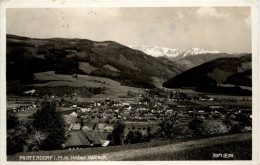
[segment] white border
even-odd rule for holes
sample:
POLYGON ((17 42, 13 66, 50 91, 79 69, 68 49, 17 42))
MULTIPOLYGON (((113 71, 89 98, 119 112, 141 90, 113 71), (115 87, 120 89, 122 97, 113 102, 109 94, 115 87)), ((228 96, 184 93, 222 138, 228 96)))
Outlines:
POLYGON ((91 0, 87 1, 71 0, 10 0, 0 2, 1 9, 0 12, 1 19, 0 34, 0 109, 1 113, 0 124, 1 128, 0 159, 2 164, 47 164, 55 164, 59 163, 64 164, 96 164, 144 164, 145 162, 131 161, 101 162, 97 161, 93 162, 90 161, 86 162, 81 162, 79 161, 75 162, 71 161, 67 162, 14 162, 6 161, 6 128, 6 84, 5 80, 6 60, 5 56, 6 52, 5 48, 6 44, 6 8, 59 8, 92 7, 163 7, 189 7, 212 6, 224 7, 227 6, 244 6, 251 7, 252 25, 252 55, 253 85, 252 89, 253 93, 253 107, 252 111, 253 121, 253 148, 252 161, 158 161, 154 161, 146 162, 152 165, 159 164, 184 164, 182 165, 191 164, 215 164, 219 165, 228 164, 235 164, 240 165, 251 164, 255 165, 260 164, 259 159, 259 120, 260 116, 259 109, 259 77, 259 63, 260 65, 259 50, 260 45, 259 42, 259 4, 258 0, 187 0, 173 0, 165 1, 153 0, 154 1, 145 0, 138 2, 137 0, 127 1, 120 0, 122 1, 91 0))

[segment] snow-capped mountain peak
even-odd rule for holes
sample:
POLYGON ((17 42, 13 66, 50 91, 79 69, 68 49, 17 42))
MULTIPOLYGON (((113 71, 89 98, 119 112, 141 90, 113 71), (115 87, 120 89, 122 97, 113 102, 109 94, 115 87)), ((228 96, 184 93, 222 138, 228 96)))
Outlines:
POLYGON ((175 49, 163 47, 154 46, 144 45, 137 45, 139 46, 132 45, 127 46, 133 49, 139 50, 149 55, 156 57, 166 56, 168 58, 178 60, 176 59, 181 59, 187 56, 202 54, 208 54, 206 53, 212 54, 216 54, 221 52, 218 51, 212 51, 206 50, 199 48, 194 48, 184 51, 183 51, 179 49, 175 49))
POLYGON ((138 46, 132 45, 127 46, 133 49, 139 50, 147 54, 155 57, 166 56, 172 58, 176 57, 181 54, 183 53, 183 51, 179 49, 174 49, 163 47, 152 46, 146 45, 140 45, 138 46))
POLYGON ((212 51, 206 50, 199 48, 193 48, 189 50, 183 52, 182 55, 184 57, 192 55, 204 54, 209 53, 210 54, 217 53, 221 53, 218 51, 212 51))

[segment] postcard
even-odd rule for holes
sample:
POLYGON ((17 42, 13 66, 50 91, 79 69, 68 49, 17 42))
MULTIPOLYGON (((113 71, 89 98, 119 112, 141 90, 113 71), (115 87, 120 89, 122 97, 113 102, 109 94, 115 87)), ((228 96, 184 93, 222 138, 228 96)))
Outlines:
POLYGON ((1 3, 1 114, 1 160, 2 164, 27 163, 39 164, 37 163, 114 164, 141 164, 145 163, 174 164, 259 164, 259 89, 258 12, 259 14, 258 1, 167 1, 162 2, 156 1, 131 2, 119 1, 59 1, 55 0, 37 1, 11 1, 1 3))

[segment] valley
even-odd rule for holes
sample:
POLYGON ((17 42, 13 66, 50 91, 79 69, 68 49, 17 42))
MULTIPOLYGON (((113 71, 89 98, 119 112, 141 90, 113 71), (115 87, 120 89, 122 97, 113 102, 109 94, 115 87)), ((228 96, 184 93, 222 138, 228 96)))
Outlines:
MULTIPOLYGON (((32 134, 32 124, 37 123, 36 116, 47 105, 45 118, 56 116, 48 113, 53 106, 63 122, 64 133, 65 139, 58 147, 41 151, 36 147, 41 147, 39 143, 33 144, 36 148, 31 147, 29 142, 30 137, 24 135, 25 143, 19 150, 9 154, 8 160, 17 160, 19 155, 26 154, 36 155, 57 153, 64 156, 70 156, 76 153, 81 155, 86 152, 99 155, 104 153, 109 160, 146 160, 149 156, 151 160, 195 159, 187 155, 195 150, 204 154, 203 159, 211 159, 202 151, 204 148, 215 153, 214 146, 220 147, 234 145, 243 149, 245 145, 238 145, 239 142, 251 143, 252 123, 252 65, 251 54, 237 55, 230 57, 225 54, 197 49, 193 49, 193 52, 155 48, 157 52, 156 57, 148 55, 149 51, 136 50, 113 41, 98 42, 85 39, 69 39, 61 38, 39 39, 7 35, 7 113, 12 123, 16 117, 18 125, 15 129, 23 129, 25 133, 38 138, 47 138, 40 134, 32 134), (117 149, 126 152, 137 153, 128 157, 117 149), (246 139, 236 139, 240 134, 245 135, 246 139), (165 53, 176 54, 169 59, 165 53), (223 143, 217 143, 217 138, 224 139, 223 143), (181 155, 180 157, 171 157, 172 153, 181 155), (188 57, 192 63, 187 62, 188 57), (187 154, 182 156, 184 150, 187 154), (162 152, 158 155, 157 150, 162 152)), ((234 152, 235 159, 250 159, 250 154, 243 156, 233 148, 227 148, 226 152, 234 152)), ((15 137, 13 134, 22 132, 10 129, 8 133, 15 137)), ((57 123, 53 123, 52 128, 57 123)))

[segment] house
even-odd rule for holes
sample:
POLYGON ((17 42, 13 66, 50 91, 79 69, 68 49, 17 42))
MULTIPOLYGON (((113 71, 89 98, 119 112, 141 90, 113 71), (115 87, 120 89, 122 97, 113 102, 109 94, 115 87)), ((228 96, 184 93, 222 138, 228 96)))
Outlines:
POLYGON ((220 110, 220 111, 224 109, 224 107, 220 105, 212 105, 208 107, 213 110, 220 110))
POLYGON ((102 147, 105 147, 109 145, 110 141, 100 139, 102 147))
POLYGON ((97 132, 98 137, 102 140, 108 140, 109 136, 110 133, 108 132, 97 132))
POLYGON ((115 128, 111 125, 106 125, 104 128, 104 132, 112 132, 114 129, 115 128))
POLYGON ((122 105, 123 106, 129 106, 131 104, 127 102, 123 102, 122 105))
POLYGON ((101 132, 105 131, 104 130, 104 128, 106 124, 102 123, 98 123, 97 125, 97 129, 101 132))
POLYGON ((89 131, 93 130, 92 127, 89 127, 85 125, 85 126, 82 127, 82 130, 85 131, 89 131))
POLYGON ((33 90, 25 91, 24 94, 31 94, 31 95, 35 93, 37 91, 35 89, 31 89, 33 90))
POLYGON ((91 145, 91 144, 85 135, 83 131, 79 130, 81 131, 69 131, 68 133, 69 137, 63 145, 63 148, 83 148, 90 147, 91 145))
POLYGON ((77 105, 72 105, 71 108, 77 108, 77 105))
POLYGON ((88 131, 84 132, 84 133, 91 145, 92 146, 101 146, 101 142, 100 139, 97 134, 93 131, 88 131))
POLYGON ((64 119, 66 124, 71 124, 75 122, 77 118, 77 115, 76 117, 73 115, 64 115, 64 119))
POLYGON ((85 127, 85 128, 92 129, 93 131, 95 124, 95 123, 86 122, 85 124, 84 122, 84 125, 82 129, 85 127))
POLYGON ((81 112, 85 113, 86 112, 90 112, 92 110, 89 108, 80 108, 81 112))
POLYGON ((79 123, 74 123, 71 129, 72 130, 80 130, 81 128, 81 124, 79 123))

